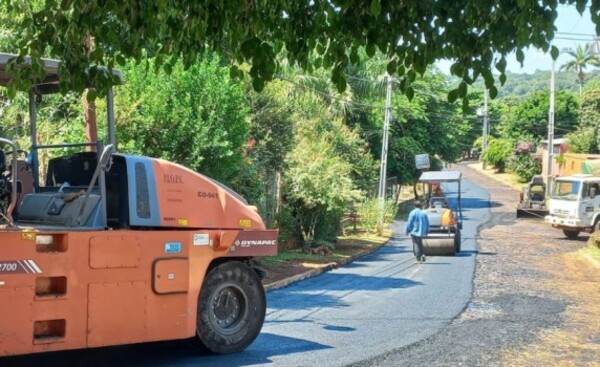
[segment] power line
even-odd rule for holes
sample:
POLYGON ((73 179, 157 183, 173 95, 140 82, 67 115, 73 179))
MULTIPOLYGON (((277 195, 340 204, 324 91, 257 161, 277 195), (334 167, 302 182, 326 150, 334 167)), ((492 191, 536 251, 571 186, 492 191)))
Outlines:
POLYGON ((553 38, 556 40, 563 40, 582 41, 593 41, 597 39, 595 37, 591 38, 587 39, 589 38, 573 37, 564 37, 558 36, 553 38))
POLYGON ((597 35, 588 33, 584 33, 568 32, 559 32, 561 31, 555 33, 558 35, 576 36, 584 36, 597 37, 597 35))
MULTIPOLYGON (((559 3, 559 5, 564 7, 569 6, 576 7, 576 4, 574 3, 559 3)), ((591 5, 585 5, 586 10, 591 8, 591 5)))

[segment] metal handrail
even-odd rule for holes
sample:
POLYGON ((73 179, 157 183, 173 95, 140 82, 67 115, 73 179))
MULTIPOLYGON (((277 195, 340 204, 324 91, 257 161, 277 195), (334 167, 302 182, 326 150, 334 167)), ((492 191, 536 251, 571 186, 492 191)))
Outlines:
POLYGON ((56 148, 62 148, 79 147, 98 146, 98 142, 91 142, 89 143, 69 143, 59 144, 41 145, 37 145, 31 148, 39 149, 56 148))
MULTIPOLYGON (((90 183, 86 191, 85 196, 81 204, 76 221, 76 225, 78 226, 82 225, 82 216, 85 210, 86 205, 92 190, 99 176, 101 171, 107 171, 110 167, 110 163, 111 157, 114 151, 114 145, 110 144, 104 148, 97 165, 90 183)), ((105 196, 103 194, 103 199, 105 196)))

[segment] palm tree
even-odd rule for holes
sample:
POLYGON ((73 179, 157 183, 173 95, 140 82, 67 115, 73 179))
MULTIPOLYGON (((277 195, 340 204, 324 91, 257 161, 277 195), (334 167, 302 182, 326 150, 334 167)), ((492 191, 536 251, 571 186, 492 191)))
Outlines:
POLYGON ((592 43, 586 44, 585 48, 580 45, 578 45, 575 51, 571 50, 564 51, 572 57, 572 60, 568 62, 561 66, 560 70, 569 70, 573 69, 576 71, 579 83, 580 98, 582 94, 582 90, 584 82, 584 70, 589 66, 600 66, 600 59, 597 53, 593 52, 592 47, 592 43))

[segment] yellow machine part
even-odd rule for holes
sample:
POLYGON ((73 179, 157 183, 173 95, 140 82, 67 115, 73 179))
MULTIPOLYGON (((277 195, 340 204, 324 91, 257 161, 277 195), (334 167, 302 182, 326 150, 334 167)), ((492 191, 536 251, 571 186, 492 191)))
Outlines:
POLYGON ((443 213, 442 214, 441 222, 441 226, 446 227, 452 226, 456 225, 456 219, 454 213, 449 209, 445 209, 443 213))

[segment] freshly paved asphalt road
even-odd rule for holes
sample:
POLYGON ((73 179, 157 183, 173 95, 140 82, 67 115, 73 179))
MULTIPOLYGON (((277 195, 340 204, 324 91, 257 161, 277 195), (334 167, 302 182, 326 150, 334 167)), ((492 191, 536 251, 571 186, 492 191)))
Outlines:
MULTIPOLYGON (((425 264, 416 264, 412 252, 412 244, 403 234, 403 223, 394 223, 396 236, 381 249, 346 266, 268 293, 268 307, 266 320, 260 336, 245 352, 231 355, 213 356, 197 356, 177 343, 155 343, 143 345, 57 353, 0 359, 0 366, 119 366, 262 366, 342 366, 366 360, 429 337, 451 322, 465 307, 471 296, 475 260, 477 228, 490 219, 489 196, 486 191, 463 179, 462 192, 463 214, 462 253, 455 257, 428 257, 425 264)), ((449 184, 445 189, 454 207, 455 188, 449 184)))

